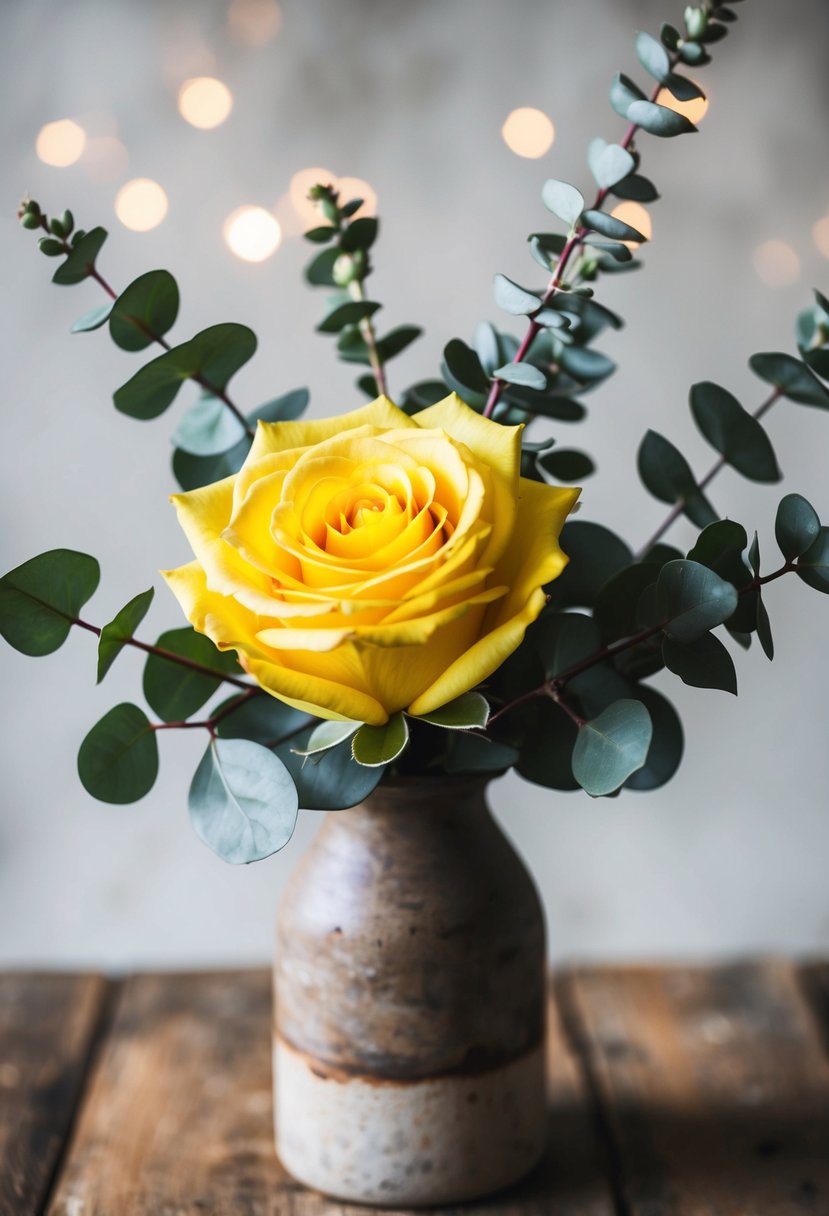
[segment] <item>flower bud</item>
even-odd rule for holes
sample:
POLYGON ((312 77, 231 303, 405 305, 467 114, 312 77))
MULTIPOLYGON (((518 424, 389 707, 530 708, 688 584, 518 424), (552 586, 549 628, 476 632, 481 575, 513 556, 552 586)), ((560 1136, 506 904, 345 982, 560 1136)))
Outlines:
POLYGON ((353 253, 343 253, 335 261, 332 270, 332 277, 336 285, 340 287, 348 287, 351 283, 360 281, 365 273, 366 259, 363 251, 358 250, 353 253))
POLYGON ((32 230, 38 229, 41 225, 41 221, 39 213, 31 211, 25 211, 20 217, 20 222, 24 228, 32 230))

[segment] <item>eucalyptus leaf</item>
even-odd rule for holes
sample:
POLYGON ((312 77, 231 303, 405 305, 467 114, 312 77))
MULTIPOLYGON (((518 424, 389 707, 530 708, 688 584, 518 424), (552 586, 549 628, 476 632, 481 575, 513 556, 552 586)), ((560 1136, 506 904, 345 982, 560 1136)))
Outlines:
POLYGON ((668 503, 682 503, 683 512, 700 528, 718 519, 716 513, 698 487, 690 467, 684 457, 670 442, 657 432, 649 429, 640 446, 637 459, 639 474, 646 488, 659 500, 668 503))
POLYGON ((737 695, 737 679, 733 661, 727 649, 717 637, 710 633, 705 633, 692 642, 685 644, 668 637, 663 640, 662 653, 666 667, 675 674, 686 684, 694 687, 719 689, 737 695))
POLYGON ((161 338, 171 329, 177 317, 179 306, 179 292, 175 279, 168 271, 161 269, 145 273, 131 283, 113 303, 109 323, 110 334, 116 345, 127 351, 140 351, 161 338))
POLYGON ((110 301, 85 313, 72 324, 70 332, 75 333, 92 331, 101 327, 109 318, 113 305, 110 301))
POLYGON ((767 658, 772 661, 774 657, 774 644, 769 617, 761 596, 757 595, 757 637, 767 658))
POLYGON ((453 339, 448 342, 443 353, 442 373, 448 386, 455 391, 470 405, 482 404, 489 387, 489 379, 476 353, 460 339, 453 339))
POLYGON ((568 183, 554 179, 548 179, 542 187, 542 200, 545 206, 549 210, 572 229, 576 227, 586 202, 580 191, 575 187, 568 183))
POLYGON ((494 370, 493 376, 506 382, 535 390, 542 391, 547 387, 547 381, 543 372, 538 368, 527 362, 512 362, 494 370))
POLYGON ((167 631, 161 634, 156 643, 157 648, 210 669, 214 674, 210 675, 187 667, 161 654, 150 653, 145 664, 143 678, 143 690, 145 698, 152 709, 165 722, 185 720, 193 715, 218 689, 227 675, 241 677, 243 673, 233 652, 220 652, 208 638, 188 626, 167 631))
POLYGON ((824 593, 829 593, 829 527, 821 526, 817 536, 810 546, 799 558, 795 566, 798 576, 811 587, 824 593))
POLYGON ((583 221, 584 225, 610 239, 616 241, 632 241, 643 244, 648 238, 632 226, 617 218, 602 211, 590 209, 584 212, 583 221))
POLYGON ((304 273, 306 281, 313 286, 335 286, 333 275, 333 265, 341 255, 340 246, 329 246, 317 254, 307 266, 304 273))
POLYGON ((621 117, 628 118, 631 105, 637 102, 646 100, 645 95, 639 87, 628 77, 624 74, 617 74, 612 81, 609 96, 611 106, 621 117))
POLYGON ((76 240, 64 262, 59 266, 52 277, 52 282, 59 285, 74 285, 89 277, 95 268, 96 259, 108 235, 107 231, 101 227, 96 227, 83 235, 80 239, 76 240))
POLYGON ((173 472, 180 487, 184 490, 196 489, 236 473, 242 466, 251 446, 251 440, 246 436, 231 449, 211 457, 198 457, 179 449, 174 450, 172 462, 173 472))
POLYGON ((340 246, 343 251, 369 250, 377 238, 378 230, 378 219, 366 216, 355 219, 342 231, 340 238, 340 246))
POLYGON ((0 578, 0 633, 13 648, 26 655, 39 657, 52 653, 62 645, 81 609, 98 588, 100 569, 95 557, 67 549, 55 549, 39 555, 21 564, 0 578))
POLYGON ((663 45, 646 32, 639 32, 636 37, 635 44, 636 53, 640 63, 651 76, 661 83, 666 83, 671 74, 671 63, 670 58, 663 45))
POLYGON ((637 689, 637 698, 643 703, 651 718, 653 733, 651 742, 644 765, 630 776, 625 783, 625 788, 640 791, 647 791, 661 787, 672 778, 681 763, 684 747, 684 737, 681 722, 675 709, 667 698, 649 686, 643 685, 637 689))
POLYGON ((596 718, 580 727, 572 758, 573 773, 580 786, 593 797, 607 796, 619 789, 630 776, 645 764, 653 733, 653 729, 649 713, 640 700, 624 699, 613 703, 596 718))
POLYGON ((78 773, 84 788, 98 800, 114 804, 125 804, 140 800, 152 787, 158 774, 158 751, 155 733, 145 713, 138 707, 130 703, 122 703, 110 710, 87 734, 81 745, 78 756, 78 773))
POLYGON ((401 325, 390 331, 377 341, 377 350, 381 361, 385 363, 403 351, 423 333, 422 329, 413 325, 401 325))
POLYGON ((816 511, 804 497, 796 493, 790 493, 781 500, 777 511, 775 525, 775 534, 778 545, 784 557, 790 561, 802 555, 817 538, 820 531, 820 521, 816 511))
POLYGON ((476 328, 473 342, 476 353, 485 372, 490 376, 494 369, 504 358, 498 333, 494 326, 485 321, 480 321, 476 328))
POLYGON ((386 765, 398 757, 404 750, 409 740, 409 728, 403 712, 397 712, 383 725, 363 725, 352 738, 351 747, 354 760, 367 767, 378 767, 386 765))
POLYGON ((297 789, 300 807, 307 810, 336 810, 356 805, 361 802, 377 787, 385 772, 385 767, 366 767, 353 760, 350 740, 316 756, 313 763, 295 752, 306 744, 312 732, 312 728, 293 739, 280 744, 274 749, 291 774, 297 789))
POLYGON ((595 472, 595 464, 587 454, 575 449, 558 449, 538 457, 538 464, 552 477, 558 480, 568 482, 580 482, 595 472))
POLYGON ((601 138, 595 138, 588 147, 588 163, 594 178, 601 189, 610 189, 632 173, 635 167, 635 160, 629 151, 617 144, 609 144, 601 138))
POLYGON ((519 759, 520 753, 517 748, 499 741, 491 740, 484 736, 455 731, 448 738, 444 764, 447 772, 452 775, 463 773, 501 773, 513 766, 519 759))
POLYGON ((98 651, 97 682, 100 683, 124 646, 134 635, 135 631, 145 616, 154 597, 154 588, 151 587, 133 598, 122 608, 110 622, 103 627, 99 636, 98 651))
POLYGON ((175 430, 172 439, 179 449, 194 456, 214 456, 234 448, 245 436, 245 428, 236 416, 229 410, 221 399, 210 394, 203 394, 185 413, 175 430))
POLYGON ((571 757, 577 736, 577 728, 564 711, 548 698, 539 698, 530 702, 513 716, 521 718, 525 725, 525 737, 521 743, 519 759, 515 765, 516 771, 525 779, 543 787, 561 790, 571 790, 579 788, 572 771, 571 757))
POLYGON ((313 717, 263 692, 259 695, 247 698, 245 693, 237 693, 219 706, 214 715, 223 714, 215 729, 221 738, 244 738, 270 748, 294 738, 301 731, 307 731, 315 725, 313 717), (234 701, 238 705, 231 712, 223 713, 234 701))
POLYGON ((611 192, 619 198, 637 201, 644 204, 653 202, 658 200, 660 196, 654 184, 647 178, 638 174, 631 174, 614 185, 611 192))
POLYGON ((796 402, 822 408, 829 408, 829 392, 806 364, 793 356, 780 352, 766 352, 753 355, 749 361, 749 366, 760 378, 778 388, 783 395, 796 402))
POLYGON ((283 847, 293 834, 298 812, 297 790, 286 767, 274 752, 250 741, 237 739, 213 739, 194 775, 189 794, 189 810, 191 822, 198 837, 224 861, 233 864, 246 864, 268 857, 283 847))
POLYGON ((616 365, 612 359, 600 352, 588 347, 568 346, 561 351, 560 361, 565 370, 578 382, 593 384, 605 379, 615 371, 616 365))
POLYGON ((628 107, 627 116, 628 120, 653 135, 660 137, 674 137, 682 134, 696 132, 698 128, 686 117, 667 107, 648 100, 636 100, 628 107))
POLYGON ((512 315, 526 315, 534 312, 540 307, 542 302, 540 297, 527 291, 502 274, 495 274, 494 279, 494 293, 496 305, 512 315))
POLYGON ((317 327, 317 331, 323 333, 337 333, 346 325, 358 323, 362 319, 372 316, 381 306, 378 302, 367 301, 351 301, 337 305, 331 310, 317 327))
POLYGON ((309 402, 309 390, 305 387, 292 390, 259 406, 249 413, 246 420, 250 426, 255 426, 257 421, 276 422, 295 420, 303 415, 309 402))
POLYGON ((737 589, 706 566, 693 561, 683 560, 668 563, 660 569, 657 585, 658 607, 664 631, 669 638, 686 643, 693 642, 714 627, 727 621, 735 611, 738 601, 737 589))
POLYGON ((600 524, 576 519, 565 523, 560 539, 561 547, 570 559, 562 574, 546 588, 556 606, 592 606, 602 587, 615 574, 633 561, 633 555, 628 545, 611 530, 600 524))
POLYGON ((690 390, 690 405, 693 416, 702 434, 730 464, 746 477, 759 482, 776 482, 782 478, 771 443, 760 422, 745 410, 733 395, 717 384, 708 381, 695 384, 690 390))
POLYGON ((602 645, 602 637, 596 622, 584 614, 572 612, 554 613, 546 612, 537 620, 528 633, 528 643, 540 659, 545 678, 549 679, 559 675, 586 659, 595 655, 602 645))

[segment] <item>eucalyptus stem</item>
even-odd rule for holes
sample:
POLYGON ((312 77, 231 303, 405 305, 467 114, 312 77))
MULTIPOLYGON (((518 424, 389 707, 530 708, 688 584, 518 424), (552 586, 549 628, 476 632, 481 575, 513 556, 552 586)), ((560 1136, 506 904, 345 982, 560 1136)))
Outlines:
MULTIPOLYGON (((584 659, 545 681, 540 685, 503 706, 489 718, 488 726, 522 704, 541 696, 552 697, 579 725, 578 715, 561 700, 561 694, 571 680, 597 665, 646 641, 665 630, 671 622, 667 619, 619 641, 603 647, 584 659)), ((737 591, 739 596, 747 594, 795 570, 795 563, 788 562, 767 576, 758 575, 737 591)))
MULTIPOLYGON (((681 498, 670 510, 663 521, 647 541, 634 555, 634 562, 640 562, 681 516, 685 510, 686 498, 681 498)), ((751 415, 756 420, 761 419, 784 394, 781 388, 776 388, 751 415)), ((729 463, 725 456, 721 456, 712 466, 698 484, 698 490, 704 491, 717 474, 729 463)))
MULTIPOLYGON (((388 396, 388 387, 384 364, 379 351, 376 334, 371 317, 365 317, 359 322, 359 327, 367 348, 371 367, 377 385, 378 393, 384 396, 388 396)), ((349 293, 355 301, 363 302, 366 298, 362 279, 355 279, 349 286, 349 293)))
MULTIPOLYGON (((242 425, 248 437, 252 439, 256 431, 250 426, 241 410, 229 397, 226 392, 215 387, 201 375, 193 375, 188 377, 207 392, 221 400, 242 425)), ((139 319, 132 317, 131 322, 152 341, 160 346, 166 351, 170 351, 172 347, 163 336, 157 334, 139 319)), ((89 274, 113 301, 117 300, 118 294, 94 266, 89 266, 89 274)), ((72 248, 67 237, 60 238, 65 253, 69 254, 72 248)), ((41 215, 41 225, 49 235, 53 236, 46 217, 41 215)))
MULTIPOLYGON (((161 647, 143 642, 131 636, 124 643, 144 652, 175 663, 181 666, 240 688, 249 695, 258 695, 262 690, 241 679, 224 673, 161 647)), ((79 618, 71 618, 70 623, 100 637, 102 631, 100 627, 79 618)))
MULTIPOLYGON (((534 319, 535 315, 545 309, 561 286, 570 259, 575 252, 583 247, 590 228, 582 226, 570 234, 561 252, 538 309, 528 317, 529 323, 528 328, 512 362, 519 363, 524 361, 536 336, 543 327, 534 319)), ((496 377, 493 381, 483 413, 486 418, 491 417, 499 401, 506 382, 496 377)), ((638 124, 630 123, 620 143, 621 147, 626 150, 630 147, 639 128, 638 124)), ((600 187, 590 209, 600 211, 610 191, 610 187, 600 187)), ((649 100, 654 103, 665 85, 658 81, 652 90, 649 100)), ((671 58, 671 70, 675 67, 679 57, 674 54, 671 58)))

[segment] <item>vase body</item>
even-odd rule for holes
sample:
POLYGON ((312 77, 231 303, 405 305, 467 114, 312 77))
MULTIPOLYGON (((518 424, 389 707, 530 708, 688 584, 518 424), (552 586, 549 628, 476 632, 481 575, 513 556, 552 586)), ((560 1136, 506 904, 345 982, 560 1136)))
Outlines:
POLYGON ((543 915, 533 881, 486 807, 483 782, 416 780, 382 786, 358 808, 330 813, 285 890, 278 913, 275 977, 274 1077, 277 1152, 284 1166, 298 1180, 335 1198, 388 1206, 443 1204, 479 1197, 517 1180, 537 1162, 545 1142, 545 941, 543 915))

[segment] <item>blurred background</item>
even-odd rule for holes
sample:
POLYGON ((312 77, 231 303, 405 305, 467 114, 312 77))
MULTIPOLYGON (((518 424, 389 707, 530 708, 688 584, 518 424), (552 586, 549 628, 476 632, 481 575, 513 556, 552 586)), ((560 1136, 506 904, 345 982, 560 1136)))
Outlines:
MULTIPOLYGON (((96 285, 52 287, 53 268, 13 216, 26 190, 53 215, 70 206, 80 227, 111 230, 99 266, 119 290, 145 269, 169 267, 182 290, 175 342, 216 321, 238 320, 257 330, 261 349, 233 383, 245 408, 307 383, 314 415, 349 410, 362 401, 329 338, 313 333, 325 303, 300 277, 313 248, 301 241, 309 182, 339 177, 383 216, 370 294, 385 303, 384 323, 420 322, 427 335, 391 365, 392 391, 436 373, 443 344, 496 312, 490 294, 495 270, 532 283, 524 237, 546 224, 539 186, 551 175, 589 186, 584 149, 594 135, 618 140, 624 126, 605 101, 614 70, 636 74, 633 33, 682 17, 679 0, 406 0, 32 0, 3 6, 0 63, 9 98, 2 131, 3 442, 0 452, 1 569, 58 545, 97 555, 103 579, 87 615, 100 624, 153 581, 159 590, 141 636, 184 623, 156 572, 190 556, 170 509, 169 435, 191 396, 185 392, 162 419, 142 424, 115 413, 110 396, 146 359, 115 349, 105 332, 69 336, 71 321, 103 300, 96 285)), ((793 321, 816 285, 829 292, 829 91, 826 0, 752 3, 698 77, 711 100, 694 139, 642 140, 643 170, 660 188, 643 272, 602 281, 598 297, 625 316, 627 328, 598 342, 620 368, 589 400, 588 422, 556 433, 596 455, 600 473, 585 486, 581 518, 609 522, 636 547, 665 515, 637 482, 634 453, 649 424, 677 442, 701 475, 713 461, 686 408, 690 383, 713 378, 754 408, 764 391, 746 367, 754 350, 794 350, 793 321)), ((690 689, 661 674, 686 723, 686 762, 664 790, 601 801, 544 791, 508 776, 491 787, 495 811, 532 866, 546 904, 553 957, 724 956, 740 952, 825 950, 829 937, 829 753, 824 689, 829 671, 829 603, 793 579, 775 584, 767 598, 778 649, 771 668, 757 647, 737 658, 741 697, 690 689)), ((107 966, 238 964, 268 959, 277 895, 319 821, 306 812, 285 852, 249 868, 226 867, 193 836, 186 813, 187 786, 204 745, 200 732, 165 733, 160 780, 145 801, 121 808, 93 802, 76 778, 75 752, 87 729, 118 701, 140 699, 141 656, 125 651, 102 686, 94 686, 95 639, 77 631, 55 656, 33 661, 1 647, 0 963, 107 966)), ((785 401, 769 415, 768 427, 787 481, 829 517, 829 416, 785 401)), ((756 486, 727 471, 713 484, 714 503, 758 533, 771 562, 778 487, 756 486)), ((682 545, 691 535, 681 523, 668 538, 682 545)))

